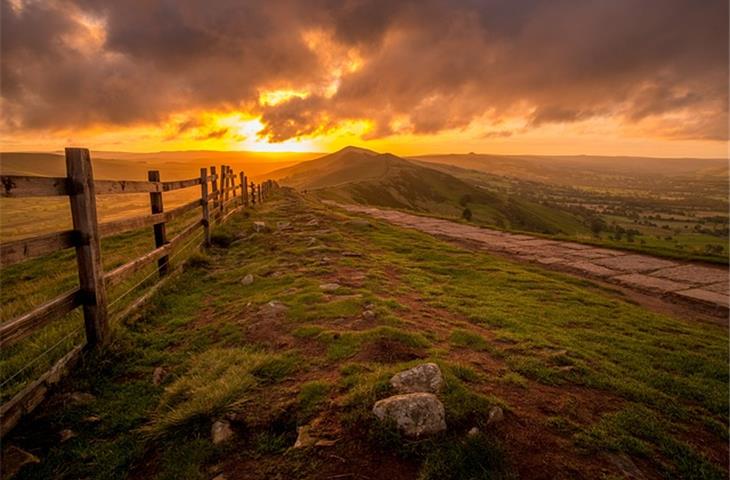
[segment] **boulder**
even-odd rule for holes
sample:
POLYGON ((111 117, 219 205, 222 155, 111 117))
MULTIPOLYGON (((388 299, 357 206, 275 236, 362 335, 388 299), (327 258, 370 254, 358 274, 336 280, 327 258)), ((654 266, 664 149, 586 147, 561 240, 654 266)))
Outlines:
POLYGON ((241 284, 245 286, 253 284, 254 278, 252 274, 246 274, 241 281, 241 284))
POLYGON ((234 434, 229 422, 225 420, 219 420, 214 422, 211 428, 211 439, 213 443, 217 445, 226 441, 230 439, 234 434))
POLYGON ((439 367, 433 363, 426 363, 398 373, 391 378, 390 383, 393 388, 399 393, 409 393, 422 392, 435 393, 439 391, 443 385, 443 377, 439 367))
POLYGON ((397 395, 376 402, 372 411, 379 420, 384 421, 394 422, 398 429, 407 436, 415 438, 435 434, 446 430, 445 413, 444 406, 434 394, 421 392, 397 395))

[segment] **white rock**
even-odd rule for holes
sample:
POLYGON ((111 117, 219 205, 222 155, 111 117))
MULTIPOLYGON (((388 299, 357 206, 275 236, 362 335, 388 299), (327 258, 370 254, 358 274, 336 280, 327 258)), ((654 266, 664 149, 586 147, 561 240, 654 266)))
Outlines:
POLYGON ((213 444, 219 444, 224 442, 230 439, 234 434, 229 422, 224 420, 219 420, 214 422, 211 428, 211 437, 213 444))
POLYGON ((439 367, 433 363, 426 363, 398 373, 391 378, 390 383, 393 388, 399 393, 403 393, 426 392, 435 393, 439 391, 443 385, 443 377, 439 367))
POLYGON ((261 221, 254 221, 253 224, 253 228, 255 232, 262 232, 267 230, 267 228, 265 222, 261 221))
POLYGON ((341 286, 337 283, 328 283, 324 284, 320 284, 319 288, 324 291, 330 292, 338 290, 341 286))
POLYGON ((470 437, 475 437, 479 435, 480 431, 477 427, 473 427, 468 431, 467 436, 470 437))
POLYGON ((489 412, 488 420, 487 421, 487 425, 492 425, 501 422, 504 418, 504 414, 502 408, 498 407, 492 407, 489 412))
POLYGON ((318 439, 310 435, 310 426, 308 425, 297 427, 298 436, 293 448, 298 449, 313 446, 317 443, 318 439))
POLYGON ((244 285, 250 285, 253 283, 254 279, 253 275, 251 274, 246 274, 241 281, 241 284, 244 285))
POLYGON ((393 421, 398 428, 408 437, 420 437, 438 433, 446 429, 445 412, 443 405, 435 395, 430 393, 409 393, 411 394, 396 395, 376 402, 373 408, 373 412, 380 421, 393 421))

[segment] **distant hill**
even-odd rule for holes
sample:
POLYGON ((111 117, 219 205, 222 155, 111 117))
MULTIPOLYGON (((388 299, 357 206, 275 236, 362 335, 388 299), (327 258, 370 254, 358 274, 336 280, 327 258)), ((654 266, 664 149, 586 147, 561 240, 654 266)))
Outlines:
POLYGON ((428 155, 411 157, 410 159, 425 163, 434 163, 478 171, 490 174, 555 184, 607 187, 612 186, 625 186, 627 178, 633 182, 642 177, 653 178, 682 177, 726 177, 728 173, 728 159, 682 158, 627 157, 590 156, 586 155, 570 156, 496 155, 471 153, 464 154, 428 155))
POLYGON ((461 217, 465 208, 471 210, 473 222, 521 230, 548 233, 575 233, 587 231, 580 219, 565 211, 547 207, 485 188, 480 188, 445 172, 387 153, 383 154, 362 148, 346 147, 340 151, 286 168, 270 172, 270 176, 284 184, 298 189, 311 191, 320 197, 345 202, 408 210, 448 217, 461 217))
MULTIPOLYGON (((147 170, 160 170, 163 179, 175 179, 190 178, 198 174, 201 167, 225 164, 232 166, 235 171, 244 171, 256 180, 270 171, 321 155, 316 153, 274 153, 197 151, 141 153, 91 151, 91 155, 96 178, 117 179, 147 179, 147 170)), ((65 175, 65 159, 62 153, 1 152, 0 157, 0 173, 22 175, 61 176, 65 175)))

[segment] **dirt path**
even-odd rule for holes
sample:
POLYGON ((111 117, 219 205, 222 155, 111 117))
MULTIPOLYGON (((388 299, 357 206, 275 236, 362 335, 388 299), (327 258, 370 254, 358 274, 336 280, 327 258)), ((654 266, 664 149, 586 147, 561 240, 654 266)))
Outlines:
POLYGON ((696 307, 727 324, 729 296, 728 268, 721 266, 712 266, 696 262, 678 261, 625 251, 598 247, 571 242, 547 239, 521 234, 516 234, 396 211, 356 205, 335 204, 347 211, 366 214, 373 217, 448 239, 476 244, 481 249, 541 265, 548 268, 564 271, 617 285, 625 290, 637 292, 652 299, 696 307))

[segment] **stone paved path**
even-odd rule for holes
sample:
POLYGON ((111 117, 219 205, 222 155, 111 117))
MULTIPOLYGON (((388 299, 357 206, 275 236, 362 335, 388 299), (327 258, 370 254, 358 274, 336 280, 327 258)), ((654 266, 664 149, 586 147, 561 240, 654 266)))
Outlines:
POLYGON ((727 267, 666 259, 625 251, 596 247, 572 242, 553 240, 477 227, 444 220, 364 206, 336 204, 349 211, 366 214, 402 226, 408 227, 439 236, 475 242, 485 250, 502 253, 549 267, 603 280, 645 293, 654 294, 661 297, 710 307, 723 316, 727 315, 730 291, 727 267))

